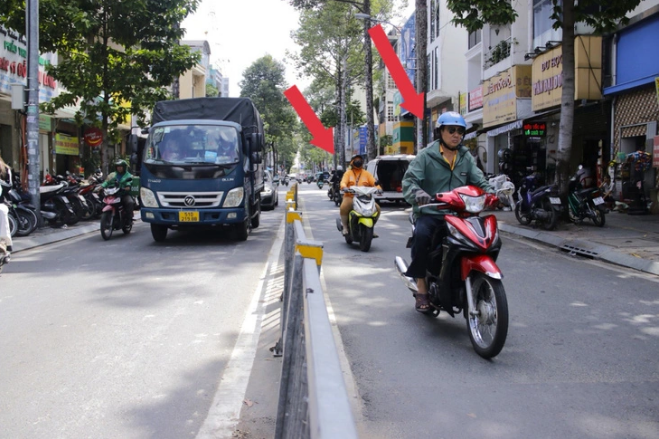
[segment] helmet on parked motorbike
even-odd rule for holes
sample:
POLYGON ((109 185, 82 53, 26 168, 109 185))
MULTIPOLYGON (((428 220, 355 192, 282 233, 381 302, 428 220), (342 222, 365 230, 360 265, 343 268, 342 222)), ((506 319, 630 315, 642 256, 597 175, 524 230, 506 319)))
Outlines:
POLYGON ((505 148, 498 151, 498 156, 500 161, 507 162, 511 161, 512 155, 511 151, 509 148, 505 148))

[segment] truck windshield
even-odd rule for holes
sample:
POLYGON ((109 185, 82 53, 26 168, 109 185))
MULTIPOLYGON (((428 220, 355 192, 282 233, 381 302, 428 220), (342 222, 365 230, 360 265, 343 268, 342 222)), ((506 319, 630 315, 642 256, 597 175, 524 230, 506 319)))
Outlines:
POLYGON ((206 125, 183 125, 179 126, 169 126, 152 128, 147 146, 144 151, 144 163, 151 164, 213 164, 230 165, 238 163, 240 159, 238 136, 238 131, 234 127, 206 125))

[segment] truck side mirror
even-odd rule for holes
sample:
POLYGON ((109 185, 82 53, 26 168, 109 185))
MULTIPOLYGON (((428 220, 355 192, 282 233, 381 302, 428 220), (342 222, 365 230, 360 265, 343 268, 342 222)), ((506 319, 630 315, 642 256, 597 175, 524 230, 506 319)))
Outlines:
POLYGON ((130 151, 134 154, 137 154, 138 150, 138 138, 136 135, 132 134, 128 136, 127 143, 130 147, 130 151))
POLYGON ((251 160, 252 164, 259 165, 257 164, 262 164, 263 161, 262 158, 261 154, 257 152, 252 152, 251 156, 251 160))

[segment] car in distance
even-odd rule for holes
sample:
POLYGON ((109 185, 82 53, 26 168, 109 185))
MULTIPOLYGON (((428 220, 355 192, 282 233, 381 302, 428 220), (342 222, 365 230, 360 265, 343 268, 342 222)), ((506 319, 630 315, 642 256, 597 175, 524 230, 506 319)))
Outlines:
POLYGON ((261 210, 273 210, 278 204, 278 184, 274 182, 272 174, 270 170, 264 170, 264 188, 261 192, 261 210))

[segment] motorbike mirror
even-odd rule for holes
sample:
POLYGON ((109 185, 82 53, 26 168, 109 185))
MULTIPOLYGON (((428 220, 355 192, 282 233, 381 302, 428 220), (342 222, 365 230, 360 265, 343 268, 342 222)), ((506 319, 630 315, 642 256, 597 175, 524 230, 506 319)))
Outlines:
POLYGON ((582 170, 583 169, 583 165, 579 165, 578 168, 578 170, 582 170))

